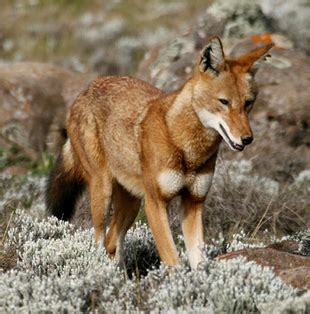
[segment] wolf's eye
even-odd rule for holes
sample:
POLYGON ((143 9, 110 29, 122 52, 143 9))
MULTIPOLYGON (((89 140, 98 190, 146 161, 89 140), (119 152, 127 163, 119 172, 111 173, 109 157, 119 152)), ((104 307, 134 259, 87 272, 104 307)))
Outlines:
POLYGON ((229 103, 230 102, 226 99, 220 98, 221 99, 217 99, 224 105, 228 105, 229 103))
POLYGON ((245 103, 245 107, 246 109, 250 109, 252 106, 254 102, 253 100, 246 100, 245 103))

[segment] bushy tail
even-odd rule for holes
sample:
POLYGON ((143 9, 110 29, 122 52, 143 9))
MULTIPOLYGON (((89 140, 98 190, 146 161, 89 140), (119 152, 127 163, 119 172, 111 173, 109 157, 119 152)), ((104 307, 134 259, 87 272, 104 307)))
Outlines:
POLYGON ((50 174, 46 190, 46 207, 49 214, 57 217, 62 220, 70 220, 74 213, 76 203, 79 197, 82 193, 85 187, 85 182, 80 174, 76 165, 72 164, 71 167, 65 167, 64 157, 60 154, 54 167, 50 174))

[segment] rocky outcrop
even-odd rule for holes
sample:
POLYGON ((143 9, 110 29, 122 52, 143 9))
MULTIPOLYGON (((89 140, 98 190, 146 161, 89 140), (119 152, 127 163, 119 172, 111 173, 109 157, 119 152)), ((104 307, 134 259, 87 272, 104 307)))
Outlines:
POLYGON ((306 256, 298 255, 298 243, 293 241, 282 241, 284 242, 272 244, 271 246, 263 248, 250 248, 236 251, 217 257, 217 260, 229 260, 241 256, 245 257, 249 261, 254 261, 261 266, 271 267, 278 276, 285 282, 296 288, 310 290, 310 257, 306 256))
POLYGON ((225 49, 229 52, 238 39, 254 34, 258 34, 271 31, 270 24, 267 18, 263 14, 260 6, 256 1, 238 0, 227 1, 223 0, 219 0, 213 2, 199 18, 197 18, 197 22, 191 27, 181 36, 177 36, 175 40, 158 45, 151 48, 140 65, 137 75, 141 78, 152 83, 159 88, 169 91, 175 90, 189 77, 193 67, 197 61, 197 53, 203 46, 209 37, 216 35, 221 36, 224 42, 225 49))
POLYGON ((80 93, 95 76, 95 74, 84 75, 78 74, 50 64, 30 63, 3 64, 0 65, 0 132, 2 139, 3 145, 9 145, 13 144, 23 150, 25 154, 33 160, 39 159, 44 151, 57 152, 60 146, 63 142, 63 135, 64 125, 67 109, 71 104, 76 96, 80 93))
POLYGON ((275 0, 261 0, 260 5, 265 16, 269 18, 271 23, 274 28, 288 35, 294 42, 297 46, 303 49, 309 53, 310 51, 310 2, 303 0, 293 0, 289 1, 275 0))
POLYGON ((208 13, 200 17, 198 22, 194 27, 190 28, 185 32, 176 37, 173 41, 161 43, 161 44, 153 47, 145 54, 144 58, 140 64, 137 73, 137 77, 153 84, 157 87, 166 91, 172 91, 178 88, 190 77, 192 70, 198 59, 197 52, 201 49, 208 38, 216 34, 219 35, 223 34, 225 26, 225 21, 216 19, 213 15, 208 13))

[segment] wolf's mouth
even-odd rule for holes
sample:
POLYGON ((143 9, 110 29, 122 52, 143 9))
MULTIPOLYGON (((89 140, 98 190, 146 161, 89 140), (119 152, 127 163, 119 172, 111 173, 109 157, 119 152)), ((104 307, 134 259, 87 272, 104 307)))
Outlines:
POLYGON ((219 124, 220 127, 222 131, 229 143, 232 148, 236 150, 241 151, 244 149, 244 145, 241 145, 232 141, 228 135, 225 129, 222 125, 223 124, 219 124))

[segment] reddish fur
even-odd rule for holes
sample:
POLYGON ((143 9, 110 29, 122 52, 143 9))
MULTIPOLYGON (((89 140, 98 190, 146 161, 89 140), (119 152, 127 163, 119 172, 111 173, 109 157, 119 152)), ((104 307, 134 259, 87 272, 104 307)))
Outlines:
MULTIPOLYGON (((190 260, 194 268, 197 263, 198 246, 203 240, 202 212, 205 196, 193 195, 187 187, 188 179, 203 174, 212 175, 221 138, 217 131, 202 124, 197 112, 206 108, 210 112, 225 118, 232 134, 236 137, 251 133, 247 113, 244 107, 244 102, 255 90, 255 84, 245 79, 245 71, 249 71, 254 61, 270 48, 266 47, 250 53, 237 60, 225 60, 219 66, 219 72, 217 76, 213 71, 202 72, 200 63, 192 77, 184 86, 174 93, 167 94, 142 81, 127 77, 99 77, 89 87, 73 104, 67 123, 68 135, 72 145, 63 152, 68 168, 62 167, 57 170, 69 173, 73 169, 79 169, 89 189, 91 202, 91 208, 97 242, 103 235, 104 217, 112 203, 114 208, 114 215, 104 244, 111 255, 121 251, 120 244, 126 232, 133 222, 138 212, 139 203, 138 198, 145 197, 145 210, 161 259, 170 266, 178 263, 178 257, 169 226, 167 208, 169 201, 178 194, 182 196, 182 227, 187 248, 191 253, 190 260), (173 193, 164 190, 158 178, 161 173, 164 179, 182 188, 173 193), (223 94, 231 100, 231 107, 226 108, 217 101, 223 94), (178 175, 169 177, 171 172, 178 175)), ((222 49, 215 37, 209 45, 215 44, 222 49)), ((58 183, 52 177, 50 186, 58 183)))

